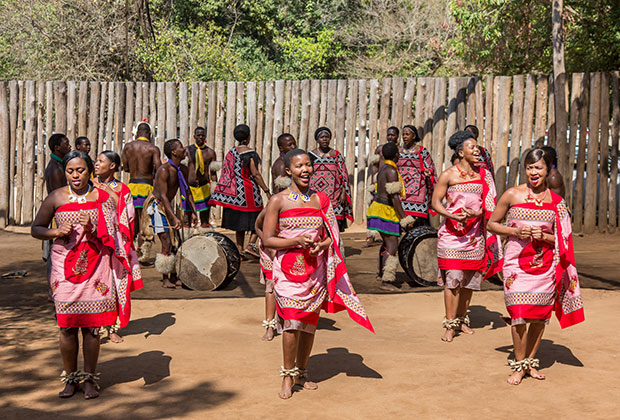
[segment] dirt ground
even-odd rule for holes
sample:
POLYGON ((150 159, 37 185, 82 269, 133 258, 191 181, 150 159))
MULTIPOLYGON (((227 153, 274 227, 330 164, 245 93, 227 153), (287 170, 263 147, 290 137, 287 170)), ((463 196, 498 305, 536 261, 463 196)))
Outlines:
POLYGON ((505 363, 512 349, 509 331, 499 317, 506 313, 500 286, 490 283, 474 296, 471 313, 474 336, 459 336, 450 345, 440 341, 443 302, 439 287, 412 287, 400 272, 404 293, 388 294, 377 291, 374 272, 378 247, 362 250, 363 232, 345 234, 347 261, 352 279, 377 331, 375 336, 349 320, 345 313, 322 316, 309 366, 311 377, 319 382, 319 391, 297 391, 289 402, 277 398, 280 383, 281 347, 280 336, 270 343, 260 341, 264 306, 257 262, 243 262, 240 275, 225 290, 213 292, 162 289, 154 268, 145 269, 145 289, 134 294, 132 321, 123 331, 124 344, 104 343, 100 359, 102 396, 94 401, 84 401, 80 393, 68 400, 58 400, 61 365, 52 305, 47 302, 46 270, 40 259, 40 243, 25 233, 0 232, 1 273, 24 269, 30 276, 20 279, 1 279, 0 312, 0 419, 42 418, 49 419, 99 418, 104 419, 248 418, 255 419, 305 418, 406 418, 441 419, 506 418, 515 414, 532 418, 593 419, 620 418, 617 400, 620 335, 609 333, 609 328, 620 316, 620 280, 618 235, 597 235, 575 238, 576 257, 584 294, 586 322, 562 331, 554 318, 546 331, 539 354, 546 381, 527 379, 517 388, 504 383, 509 371, 505 363))

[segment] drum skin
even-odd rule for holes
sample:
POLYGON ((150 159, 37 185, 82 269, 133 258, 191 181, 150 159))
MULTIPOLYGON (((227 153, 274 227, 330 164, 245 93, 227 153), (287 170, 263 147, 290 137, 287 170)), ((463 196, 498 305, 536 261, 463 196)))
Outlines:
POLYGON ((423 286, 431 286, 436 285, 438 272, 437 257, 437 230, 429 225, 424 224, 413 227, 407 231, 401 240, 398 252, 401 265, 408 276, 417 283, 423 286))
POLYGON ((216 240, 226 256, 227 264, 228 268, 225 282, 218 287, 223 288, 236 276, 239 271, 241 262, 241 256, 235 243, 224 234, 216 232, 207 232, 202 235, 208 236, 216 240))

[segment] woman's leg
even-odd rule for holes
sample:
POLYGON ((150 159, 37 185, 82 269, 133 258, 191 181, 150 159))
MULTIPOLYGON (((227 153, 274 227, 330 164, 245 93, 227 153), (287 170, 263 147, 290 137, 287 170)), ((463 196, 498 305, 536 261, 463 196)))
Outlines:
MULTIPOLYGON (((515 357, 516 361, 520 361, 526 358, 526 352, 528 339, 527 334, 527 327, 525 323, 520 325, 515 325, 511 327, 511 333, 513 342, 514 350, 515 357)), ((526 372, 523 370, 519 371, 516 371, 508 377, 507 382, 510 384, 517 385, 520 383, 526 372)))
MULTIPOLYGON (((99 337, 94 335, 90 328, 82 328, 83 346, 84 368, 84 372, 87 373, 96 374, 96 369, 100 347, 100 341, 99 337)), ((87 381, 84 384, 84 388, 85 398, 89 399, 92 398, 96 398, 99 394, 96 388, 96 383, 87 381)))
MULTIPOLYGON (((269 292, 265 291, 265 306, 266 320, 269 321, 273 320, 275 318, 276 306, 275 296, 273 292, 269 292)), ((275 332, 275 328, 271 327, 266 327, 266 331, 262 339, 265 341, 270 341, 274 338, 275 332)))
MULTIPOLYGON (((456 315, 460 318, 464 318, 467 314, 469 306, 471 301, 473 290, 466 288, 461 288, 459 298, 458 306, 456 315)), ((461 323, 460 329, 465 333, 469 334, 473 334, 474 332, 467 324, 461 323)))
POLYGON ((245 235, 245 231, 237 231, 236 233, 235 231, 236 241, 239 252, 243 252, 244 246, 245 235))
MULTIPOLYGON (((460 297, 462 290, 460 286, 452 289, 446 286, 444 288, 445 317, 447 321, 457 320, 457 311, 460 301, 460 297)), ((455 325, 450 328, 446 328, 444 333, 441 337, 442 341, 449 342, 453 340, 455 333, 455 325)))
POLYGON ((305 372, 314 341, 314 334, 300 332, 296 361, 296 365, 302 372, 302 376, 296 378, 295 383, 302 386, 306 389, 315 390, 319 387, 317 384, 308 380, 305 372))
MULTIPOLYGON (((68 328, 66 329, 61 329, 59 337, 59 345, 63 362, 64 371, 68 374, 77 371, 77 358, 79 349, 78 334, 78 328, 68 328)), ((64 398, 72 396, 77 388, 77 384, 73 384, 67 383, 63 391, 59 392, 59 397, 64 398)))
MULTIPOLYGON (((299 331, 284 331, 282 335, 283 355, 283 368, 287 370, 293 369, 295 366, 295 360, 297 353, 299 335, 299 331)), ((279 394, 280 398, 287 399, 292 396, 292 388, 294 384, 294 378, 290 376, 283 376, 282 385, 279 394)))
MULTIPOLYGON (((541 342, 545 327, 545 324, 541 322, 534 322, 529 324, 529 328, 527 334, 527 338, 526 357, 533 359, 535 357, 541 342)), ((533 377, 537 379, 544 380, 545 376, 540 373, 536 368, 530 367, 528 373, 533 377)))

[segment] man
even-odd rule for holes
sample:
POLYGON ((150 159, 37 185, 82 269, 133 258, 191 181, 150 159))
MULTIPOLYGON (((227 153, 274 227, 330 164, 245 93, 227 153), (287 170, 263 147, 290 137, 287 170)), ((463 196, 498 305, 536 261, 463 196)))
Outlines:
POLYGON ((126 144, 122 151, 121 157, 123 170, 130 173, 129 187, 133 198, 133 202, 135 210, 135 229, 134 240, 138 237, 138 249, 139 261, 142 263, 148 263, 150 248, 149 246, 150 242, 145 242, 146 247, 142 250, 143 238, 138 234, 140 231, 140 222, 145 199, 153 190, 153 178, 156 171, 161 165, 161 154, 159 148, 152 144, 152 131, 150 126, 147 122, 143 122, 138 125, 135 140, 126 144))
POLYGON ((296 140, 291 133, 283 133, 277 139, 277 144, 281 155, 275 160, 271 167, 272 183, 272 187, 273 195, 289 187, 291 180, 289 176, 287 175, 283 157, 285 156, 287 152, 297 148, 296 140))
POLYGON ((91 149, 91 145, 90 141, 87 137, 83 136, 81 136, 75 139, 75 148, 78 150, 84 151, 85 153, 89 154, 91 149))
POLYGON ((190 168, 180 163, 187 155, 187 151, 178 139, 173 139, 165 142, 164 147, 164 154, 168 158, 167 162, 159 166, 155 176, 154 188, 144 204, 147 213, 150 217, 153 230, 159 237, 162 247, 162 253, 156 256, 155 267, 163 276, 163 287, 172 288, 181 286, 181 282, 177 280, 174 272, 175 256, 176 249, 172 245, 171 229, 178 230, 182 229, 182 224, 172 208, 172 202, 179 189, 182 199, 185 198, 191 212, 191 224, 195 225, 198 219, 195 207, 186 180, 189 176, 190 170, 194 170, 192 162, 190 168))
POLYGON ((559 171, 557 169, 557 152, 553 147, 549 146, 540 147, 542 148, 544 154, 550 157, 552 163, 552 167, 546 179, 547 187, 563 198, 565 197, 565 186, 563 178, 559 171))
POLYGON ((66 178, 62 164, 64 156, 71 151, 71 146, 68 138, 64 134, 56 133, 50 137, 48 144, 52 159, 49 162, 44 173, 44 178, 48 195, 49 193, 56 189, 67 185, 66 178))
MULTIPOLYGON (((200 224, 201 228, 206 229, 210 228, 210 207, 208 203, 211 193, 211 182, 214 188, 217 181, 217 176, 216 171, 219 170, 215 151, 205 144, 206 136, 206 130, 202 127, 196 127, 194 134, 195 144, 187 146, 188 158, 196 169, 190 174, 189 181, 189 185, 196 210, 200 216, 200 224)), ((191 210, 184 201, 184 225, 189 227, 191 210)))

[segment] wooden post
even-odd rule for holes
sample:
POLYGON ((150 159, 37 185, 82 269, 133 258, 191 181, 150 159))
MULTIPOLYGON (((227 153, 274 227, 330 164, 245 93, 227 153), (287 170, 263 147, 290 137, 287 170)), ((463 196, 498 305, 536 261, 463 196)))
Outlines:
POLYGON ((113 141, 114 117, 114 90, 115 82, 107 82, 108 89, 107 116, 106 125, 105 144, 102 144, 103 150, 113 150, 114 146, 113 141))
MULTIPOLYGON (((370 86, 369 103, 369 114, 368 118, 369 134, 369 155, 374 155, 377 147, 378 139, 378 117, 379 103, 378 105, 379 95, 378 91, 379 89, 379 81, 376 79, 371 79, 369 82, 370 86)), ((370 170, 369 175, 370 177, 370 170)))
MULTIPOLYGON (((493 83, 493 140, 489 146, 488 149, 491 155, 492 160, 494 164, 496 173, 497 174, 499 167, 496 158, 500 132, 499 120, 500 116, 500 109, 502 105, 499 99, 500 87, 500 79, 496 76, 493 83)), ((495 181, 497 185, 497 176, 495 181)))
POLYGON ((189 95, 187 82, 180 82, 179 85, 179 134, 179 138, 184 145, 188 145, 193 142, 193 136, 190 136, 188 105, 188 95, 189 95))
POLYGON ((575 86, 572 88, 581 90, 579 106, 579 147, 577 159, 575 194, 573 198, 573 225, 576 232, 582 232, 584 209, 584 187, 585 165, 585 160, 587 140, 588 124, 588 113, 590 98, 590 76, 587 72, 582 78, 582 82, 580 86, 575 86))
POLYGON ((244 82, 236 82, 236 94, 235 92, 236 100, 236 116, 235 120, 237 125, 246 123, 245 116, 245 87, 244 82))
POLYGON ((149 88, 149 103, 148 114, 144 114, 146 119, 147 115, 148 115, 148 120, 151 125, 152 129, 152 133, 153 139, 155 139, 156 133, 155 134, 158 115, 157 95, 158 95, 158 82, 151 82, 148 84, 149 88))
POLYGON ((433 125, 434 103, 434 89, 436 78, 427 78, 426 100, 425 105, 424 116, 424 132, 423 143, 424 147, 428 149, 432 153, 434 153, 432 139, 433 139, 432 132, 433 125))
POLYGON ((476 96, 475 94, 476 108, 476 121, 475 125, 478 127, 481 132, 481 134, 478 140, 481 144, 483 143, 484 125, 484 95, 482 79, 476 76, 475 81, 475 88, 476 96))
POLYGON ((447 144, 446 137, 446 125, 445 112, 446 100, 447 78, 437 78, 435 82, 434 98, 433 129, 432 139, 435 144, 433 146, 433 152, 434 162, 441 168, 445 167, 444 162, 444 157, 446 156, 445 149, 447 144))
POLYGON ((328 90, 329 80, 321 80, 320 89, 320 104, 319 119, 316 129, 310 126, 308 130, 313 132, 320 126, 325 126, 326 122, 328 106, 328 90))
POLYGON ((336 104, 337 94, 338 80, 328 80, 328 87, 326 99, 327 103, 325 125, 333 131, 335 129, 336 119, 336 104))
MULTIPOLYGON (((206 115, 205 111, 205 107, 207 99, 207 83, 203 82, 199 82, 198 103, 198 112, 197 121, 198 125, 207 128, 207 133, 209 133, 209 127, 205 127, 205 125, 215 124, 215 113, 213 119, 208 119, 211 123, 207 123, 206 115)), ((208 100, 211 101, 211 93, 215 98, 216 86, 215 82, 209 82, 208 85, 209 92, 209 96, 208 100)), ((211 114, 209 114, 209 118, 210 118, 211 114)), ((212 139, 207 141, 213 141, 212 139)))
POLYGON ((499 81, 498 110, 499 111, 498 120, 498 135, 496 144, 497 146, 495 157, 495 165, 496 175, 495 180, 498 196, 502 195, 506 187, 506 171, 508 156, 508 144, 510 132, 510 110, 511 84, 512 78, 507 76, 500 76, 499 81))
POLYGON ((67 134, 67 87, 65 83, 66 82, 58 81, 54 83, 54 90, 55 126, 54 133, 60 133, 67 134))
MULTIPOLYGON (((526 153, 530 150, 532 143, 533 124, 536 99, 536 77, 532 74, 528 74, 526 81, 526 88, 523 111, 522 122, 523 120, 522 131, 521 161, 522 163, 526 153)), ((519 183, 524 183, 526 182, 524 165, 520 162, 519 169, 519 183)))
POLYGON ((389 116, 390 106, 391 90, 391 86, 392 78, 384 78, 382 81, 381 97, 379 105, 379 135, 378 137, 380 145, 386 142, 387 129, 389 126, 389 116))
POLYGON ((166 136, 165 130, 166 118, 166 91, 164 82, 157 82, 157 127, 156 146, 160 148, 160 151, 163 151, 163 147, 166 136))
POLYGON ((470 77, 467 81, 467 106, 466 125, 476 125, 476 77, 470 77))
POLYGON ((72 144, 76 137, 76 85, 75 81, 67 81, 67 136, 72 144))
POLYGON ((613 112, 612 119, 611 157, 611 167, 609 197, 609 229, 610 233, 615 232, 618 225, 618 205, 617 196, 618 162, 620 131, 620 92, 619 80, 620 72, 616 71, 611 73, 612 85, 612 108, 613 112))
POLYGON ((519 170, 519 166, 521 150, 521 137, 523 125, 522 119, 523 117, 524 90, 524 75, 513 76, 513 98, 512 121, 511 125, 512 129, 509 136, 510 140, 509 155, 509 171, 506 189, 511 188, 517 185, 519 170))
POLYGON ((88 82, 84 81, 79 82, 78 105, 78 121, 77 136, 87 136, 87 121, 88 99, 88 82))
POLYGON ((284 90, 284 112, 282 133, 290 133, 290 122, 291 114, 290 110, 291 106, 292 84, 291 80, 286 80, 284 90))
POLYGON ((105 124, 107 91, 108 91, 106 82, 101 82, 100 87, 100 91, 101 95, 99 103, 99 113, 97 135, 96 151, 97 155, 101 153, 104 149, 105 135, 105 124))
MULTIPOLYGON (((457 119, 457 90, 458 88, 456 78, 450 78, 448 82, 448 101, 447 130, 445 135, 448 139, 456 131, 457 119)), ((441 150, 445 150, 445 156, 447 159, 446 165, 447 167, 453 152, 449 147, 447 140, 441 150)), ((445 166, 443 161, 439 162, 433 158, 438 172, 442 172, 445 166)))
POLYGON ((49 81, 45 82, 46 96, 46 104, 45 133, 46 131, 45 140, 46 138, 45 168, 51 158, 49 150, 47 150, 47 142, 51 136, 53 132, 54 123, 53 122, 53 111, 54 95, 53 82, 49 81))
POLYGON ((99 82, 90 82, 90 100, 88 118, 87 136, 91 142, 91 146, 93 155, 97 155, 98 147, 98 143, 102 140, 98 137, 99 117, 99 113, 100 87, 101 87, 99 82))
POLYGON ((264 131, 265 105, 265 82, 259 82, 258 85, 257 113, 256 130, 255 139, 256 137, 255 149, 258 153, 262 153, 264 131))
POLYGON ((155 92, 150 88, 155 86, 154 84, 146 82, 142 82, 142 110, 141 115, 138 121, 145 119, 151 124, 154 124, 155 120, 151 118, 151 114, 152 115, 156 116, 156 112, 151 110, 151 106, 154 109, 156 105, 155 98, 155 92))
MULTIPOLYGON (((606 233, 608 228, 608 216, 609 168, 609 124, 610 120, 609 109, 609 103, 610 81, 609 73, 603 72, 601 76, 600 124, 599 159, 598 204, 597 215, 597 219, 599 232, 606 233)), ((612 182, 618 182, 616 177, 612 182)))
POLYGON ((165 96, 166 118, 166 129, 165 140, 173 139, 178 138, 177 129, 177 92, 176 83, 172 82, 165 82, 165 96))
POLYGON ((10 149, 10 126, 9 107, 7 101, 6 83, 0 80, 0 228, 4 229, 9 223, 9 210, 10 190, 9 175, 10 169, 9 165, 10 149))
MULTIPOLYGON (((419 137, 422 139, 424 138, 424 127, 425 123, 424 118, 424 113, 426 97, 426 88, 427 78, 418 78, 417 82, 415 102, 415 125, 417 129, 419 137)), ((372 101, 372 95, 371 98, 372 101)))
POLYGON ((226 116, 224 146, 225 150, 227 151, 235 145, 235 142, 233 134, 235 125, 236 95, 236 82, 227 82, 226 103, 226 116))
POLYGON ((301 80, 301 119, 300 132, 298 140, 298 147, 304 150, 312 148, 314 144, 312 125, 310 123, 310 116, 312 112, 312 106, 314 106, 316 111, 318 108, 318 103, 314 103, 320 99, 320 98, 313 96, 311 97, 311 91, 310 82, 307 80, 301 80))
MULTIPOLYGON (((134 116, 133 121, 131 124, 131 130, 133 133, 133 128, 137 126, 143 118, 143 82, 135 82, 135 99, 134 116)), ((127 137, 130 138, 132 137, 127 137)))
POLYGON ((405 125, 414 125, 413 108, 413 101, 415 93, 416 83, 416 78, 407 78, 406 88, 403 100, 403 115, 400 124, 401 127, 405 125))
MULTIPOLYGON (((313 144, 313 135, 315 130, 319 127, 320 115, 320 110, 326 105, 325 98, 322 97, 321 84, 326 81, 312 80, 310 83, 310 92, 308 96, 310 109, 309 110, 307 133, 307 139, 306 144, 313 144)), ((325 83, 325 87, 327 88, 327 83, 325 83)), ((303 96, 302 98, 302 105, 303 103, 303 96)), ((302 97, 303 95, 303 89, 302 91, 302 97)), ((300 138, 302 137, 300 132, 300 138)))
MULTIPOLYGON (((189 144, 193 143, 194 139, 193 140, 194 130, 199 126, 198 121, 198 106, 199 86, 199 82, 192 82, 191 87, 191 101, 189 113, 189 123, 188 132, 187 136, 189 144)), ((208 132, 204 126, 202 126, 205 130, 205 134, 208 139, 208 132)))
POLYGON ((543 75, 538 76, 537 89, 536 116, 534 134, 534 145, 538 147, 543 145, 545 140, 545 135, 547 116, 548 82, 548 76, 543 75))
POLYGON ((555 148, 556 148, 556 131, 555 108, 555 104, 554 81, 553 76, 549 74, 548 95, 547 126, 546 130, 547 134, 547 144, 555 148))
POLYGON ((271 154, 271 160, 269 164, 269 170, 271 167, 271 162, 275 161, 279 155, 279 151, 277 147, 277 138, 282 132, 284 124, 283 119, 283 113, 285 90, 285 83, 282 79, 275 82, 275 94, 274 117, 271 148, 270 152, 271 154))
POLYGON ((114 148, 113 150, 120 154, 122 149, 123 135, 124 118, 125 104, 125 91, 123 82, 117 82, 115 88, 116 94, 115 98, 114 123, 114 148))
POLYGON ((125 106, 125 132, 123 137, 126 142, 118 149, 118 153, 120 154, 124 145, 132 140, 132 133, 134 125, 134 117, 135 107, 134 92, 135 90, 133 82, 124 82, 125 88, 126 97, 125 106))
POLYGON ((601 73, 594 73, 590 75, 590 97, 589 118, 588 129, 589 127, 587 158, 586 173, 585 205, 584 220, 584 233, 589 234, 594 232, 596 226, 597 188, 598 158, 599 146, 599 132, 601 96, 601 73))
MULTIPOLYGON (((494 92, 494 78, 491 76, 487 76, 485 82, 485 86, 484 127, 484 147, 489 150, 494 140, 493 135, 494 130, 493 125, 493 114, 494 92)), ((482 145, 482 139, 480 138, 480 142, 482 145)))
MULTIPOLYGON (((289 131, 299 143, 299 122, 300 114, 299 110, 300 104, 300 81, 296 80, 292 82, 291 102, 290 121, 290 126, 289 131)), ((317 105, 317 112, 318 110, 318 103, 317 105)), ((318 112, 317 115, 318 118, 318 112)))
POLYGON ((33 218, 35 178, 35 164, 34 160, 35 156, 36 118, 37 114, 35 102, 36 98, 35 81, 26 81, 25 109, 26 119, 23 146, 23 170, 22 174, 23 198, 23 202, 21 223, 27 225, 32 224, 33 218))
MULTIPOLYGON (((35 205, 35 213, 39 209, 44 196, 44 192, 45 188, 44 183, 45 157, 44 117, 45 109, 45 82, 38 81, 37 84, 37 111, 36 136, 37 142, 36 175, 35 188, 36 186, 35 205)), ((0 90, 4 87, 0 86, 0 90)))
POLYGON ((223 160, 225 156, 225 154, 229 151, 224 149, 224 126, 226 114, 225 109, 225 82, 221 81, 217 83, 216 121, 215 136, 214 149, 217 155, 223 160))
POLYGON ((17 81, 9 81, 9 143, 8 152, 9 162, 7 178, 8 185, 8 203, 7 224, 12 224, 15 220, 15 208, 14 203, 15 199, 14 182, 15 160, 15 155, 16 145, 18 141, 16 138, 18 130, 17 129, 18 122, 19 98, 19 86, 17 81))
MULTIPOLYGON (((199 100, 198 109, 198 125, 207 128, 207 146, 215 150, 216 127, 218 102, 217 83, 215 82, 208 82, 208 99, 207 110, 208 118, 205 126, 205 105, 204 98, 200 99, 203 94, 203 83, 200 84, 198 102, 199 100)), ((217 152, 216 153, 220 159, 222 158, 221 151, 217 152)))
MULTIPOLYGON (((358 86, 359 117, 358 124, 358 142, 357 163, 357 181, 355 207, 355 221, 358 225, 365 223, 365 219, 366 209, 365 205, 366 199, 365 177, 367 163, 366 158, 369 152, 374 152, 367 149, 367 141, 366 124, 368 100, 367 91, 367 80, 358 80, 358 86)), ((407 86, 407 92, 412 87, 409 78, 407 86)), ((407 108, 407 98, 405 94, 405 112, 407 108)), ((411 102, 409 102, 409 116, 411 113, 411 102)))
POLYGON ((22 217, 23 183, 23 155, 24 133, 24 81, 18 81, 18 100, 17 123, 16 139, 15 146, 17 154, 15 161, 15 173, 12 180, 13 190, 15 194, 14 207, 12 214, 14 223, 17 224, 21 224, 22 217))
POLYGON ((344 154, 344 142, 345 124, 346 112, 345 108, 347 99, 347 80, 338 80, 337 89, 336 114, 335 127, 330 127, 334 133, 335 141, 332 140, 332 147, 344 154))
POLYGON ((467 78, 459 77, 457 80, 457 130, 464 130, 466 123, 466 113, 467 91, 467 78))
POLYGON ((262 153, 262 169, 261 173, 265 175, 264 179, 270 179, 269 175, 271 166, 271 153, 273 133, 274 117, 273 113, 275 101, 274 94, 274 81, 267 81, 265 87, 265 118, 262 153))
POLYGON ((401 126, 403 117, 404 87, 404 82, 403 78, 392 78, 392 97, 391 118, 390 125, 397 126, 400 130, 401 126))
POLYGON ((567 159, 568 157, 567 173, 569 176, 564 178, 565 182, 566 192, 565 199, 570 210, 572 208, 573 200, 573 190, 574 186, 573 179, 573 172, 575 169, 575 151, 577 144, 577 134, 579 130, 578 124, 579 114, 579 109, 581 98, 581 86, 583 77, 583 73, 574 73, 572 76, 572 80, 571 84, 572 88, 571 92, 570 109, 570 134, 568 144, 567 159))
POLYGON ((346 109, 346 121, 344 125, 346 129, 345 136, 345 143, 342 150, 344 151, 345 157, 345 162, 349 176, 349 181, 351 188, 351 193, 353 197, 355 182, 355 160, 357 115, 358 85, 357 81, 349 80, 348 83, 348 101, 346 109))
POLYGON ((257 135, 256 126, 256 96, 257 94, 256 87, 257 89, 256 82, 247 82, 247 109, 246 124, 250 127, 251 137, 251 147, 254 148, 256 147, 256 133, 257 135))

